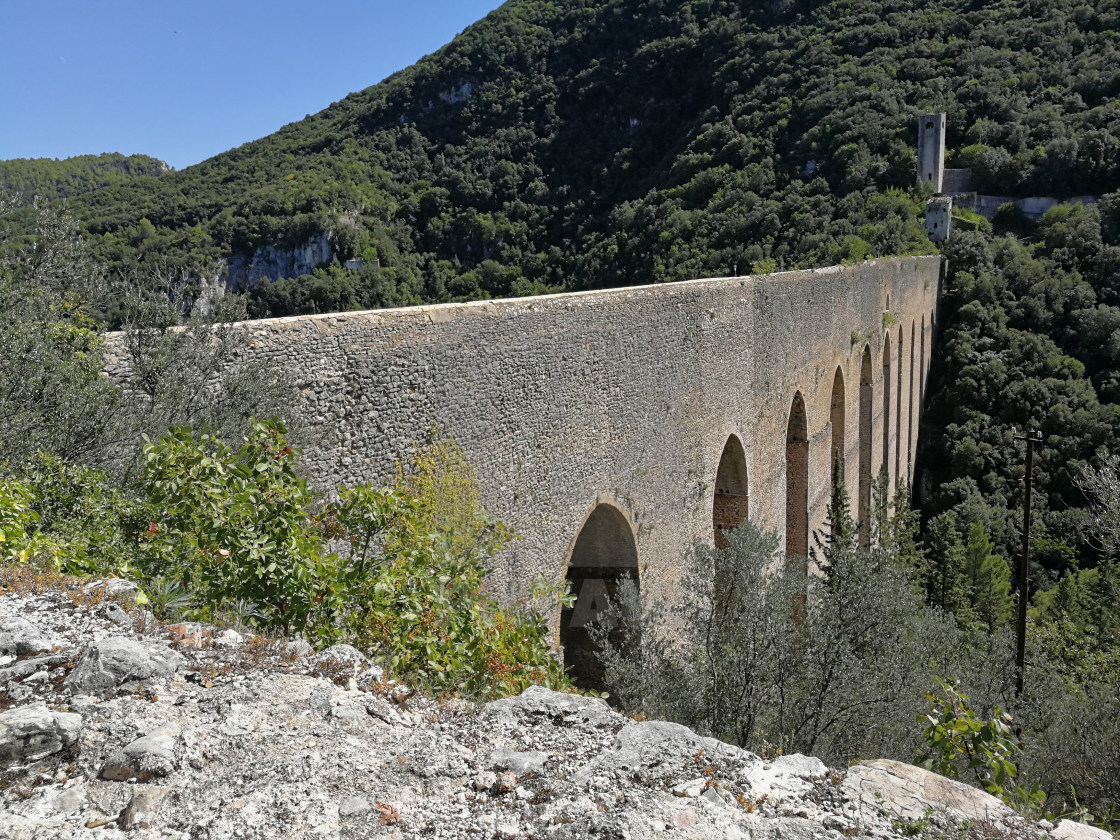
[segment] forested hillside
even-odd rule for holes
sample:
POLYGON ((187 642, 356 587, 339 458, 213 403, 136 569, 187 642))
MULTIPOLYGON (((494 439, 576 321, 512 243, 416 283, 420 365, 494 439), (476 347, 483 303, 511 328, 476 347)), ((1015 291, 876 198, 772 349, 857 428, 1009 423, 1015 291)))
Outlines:
POLYGON ((29 159, 16 159, 0 161, 0 197, 18 198, 21 204, 28 204, 37 196, 47 200, 72 198, 97 189, 140 177, 155 177, 171 170, 163 161, 144 155, 125 156, 116 152, 97 155, 84 155, 60 160, 47 158, 29 159))
POLYGON ((805 266, 930 249, 913 222, 916 206, 888 190, 912 185, 918 112, 947 111, 950 149, 976 168, 983 187, 1032 194, 1104 193, 1120 187, 1120 40, 1115 2, 822 2, 512 0, 431 57, 278 133, 165 177, 115 184, 73 202, 105 258, 122 263, 154 257, 199 269, 266 245, 292 246, 329 231, 337 258, 377 257, 381 270, 349 273, 336 268, 258 290, 259 315, 660 281, 776 266, 805 266))

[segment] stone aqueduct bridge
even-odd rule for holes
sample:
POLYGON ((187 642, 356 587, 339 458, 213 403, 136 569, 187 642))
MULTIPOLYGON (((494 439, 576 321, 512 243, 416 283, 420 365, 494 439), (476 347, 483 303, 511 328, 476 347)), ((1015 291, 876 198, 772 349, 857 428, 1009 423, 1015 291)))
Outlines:
POLYGON ((574 614, 561 616, 560 626, 579 626, 601 598, 605 581, 637 567, 642 587, 665 591, 676 586, 683 557, 695 542, 712 542, 715 529, 736 525, 744 517, 784 536, 788 553, 803 554, 826 515, 834 446, 844 453, 848 486, 862 508, 867 502, 871 480, 886 464, 892 483, 911 473, 940 282, 940 257, 918 257, 764 276, 701 280, 551 296, 246 322, 252 354, 295 373, 318 446, 305 452, 304 461, 317 484, 328 486, 378 479, 434 425, 455 438, 479 474, 485 507, 521 536, 495 562, 494 589, 506 598, 522 594, 540 574, 558 582, 568 573, 580 595, 574 614))

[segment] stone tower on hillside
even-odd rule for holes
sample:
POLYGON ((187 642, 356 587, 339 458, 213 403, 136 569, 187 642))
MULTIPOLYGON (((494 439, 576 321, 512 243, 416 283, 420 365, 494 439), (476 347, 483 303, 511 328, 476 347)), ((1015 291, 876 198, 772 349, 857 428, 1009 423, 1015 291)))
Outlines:
POLYGON ((946 142, 946 114, 923 114, 919 119, 918 148, 918 183, 931 185, 935 194, 943 193, 944 166, 946 142))

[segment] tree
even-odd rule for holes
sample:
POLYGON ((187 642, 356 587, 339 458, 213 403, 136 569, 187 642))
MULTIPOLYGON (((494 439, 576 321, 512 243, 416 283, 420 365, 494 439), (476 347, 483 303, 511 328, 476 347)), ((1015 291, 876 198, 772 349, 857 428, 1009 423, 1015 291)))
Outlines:
POLYGON ((992 542, 981 523, 972 523, 969 528, 967 542, 964 548, 964 573, 971 590, 970 597, 972 609, 978 620, 991 632, 1009 623, 1013 615, 1014 605, 1011 595, 1011 575, 1009 567, 1003 557, 992 553, 992 542))

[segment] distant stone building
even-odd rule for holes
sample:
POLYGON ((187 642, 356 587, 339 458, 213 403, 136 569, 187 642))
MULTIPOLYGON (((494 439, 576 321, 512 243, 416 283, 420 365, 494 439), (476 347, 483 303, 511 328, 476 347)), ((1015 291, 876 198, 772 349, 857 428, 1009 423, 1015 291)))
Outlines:
POLYGON ((918 150, 918 182, 922 185, 932 186, 934 194, 943 193, 944 166, 946 137, 946 114, 925 114, 919 117, 918 150))
POLYGON ((937 196, 927 201, 925 224, 926 229, 931 241, 940 242, 947 240, 951 233, 952 227, 952 217, 953 199, 949 196, 937 196))

